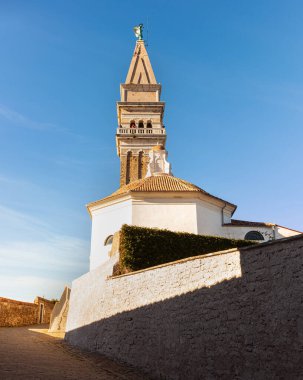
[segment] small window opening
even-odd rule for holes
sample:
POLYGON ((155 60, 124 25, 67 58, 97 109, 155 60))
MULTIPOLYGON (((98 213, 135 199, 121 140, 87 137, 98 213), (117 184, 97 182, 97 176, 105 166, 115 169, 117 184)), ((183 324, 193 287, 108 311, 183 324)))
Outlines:
POLYGON ((139 129, 140 128, 144 128, 144 124, 142 120, 140 120, 138 124, 139 129))
POLYGON ((130 123, 130 128, 136 128, 136 124, 134 120, 133 119, 130 123))
POLYGON ((113 240, 113 235, 109 235, 105 240, 104 245, 106 246, 112 244, 113 240))
POLYGON ((148 120, 147 123, 147 128, 152 128, 152 124, 151 120, 148 120))
POLYGON ((247 233, 246 234, 244 238, 246 240, 264 240, 264 238, 262 234, 260 232, 256 231, 250 231, 247 233))

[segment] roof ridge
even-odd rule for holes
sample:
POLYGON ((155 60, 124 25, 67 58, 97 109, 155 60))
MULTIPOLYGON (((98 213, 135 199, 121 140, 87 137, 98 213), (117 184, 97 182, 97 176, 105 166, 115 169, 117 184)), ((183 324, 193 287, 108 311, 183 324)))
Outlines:
POLYGON ((189 191, 200 192, 206 194, 210 194, 206 192, 206 191, 190 182, 180 178, 164 173, 163 174, 154 175, 137 180, 123 186, 109 196, 112 196, 134 191, 134 192, 145 191, 189 191))

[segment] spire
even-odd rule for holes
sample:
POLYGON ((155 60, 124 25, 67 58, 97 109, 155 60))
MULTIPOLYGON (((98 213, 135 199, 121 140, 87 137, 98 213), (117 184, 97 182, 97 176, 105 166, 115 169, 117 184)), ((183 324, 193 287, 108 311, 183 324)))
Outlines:
MULTIPOLYGON (((157 83, 143 40, 142 31, 143 25, 141 24, 134 29, 137 39, 135 48, 125 83, 120 84, 120 92, 121 100, 117 102, 118 130, 117 128, 116 139, 117 152, 120 158, 120 185, 122 186, 135 180, 145 178, 147 171, 147 166, 150 159, 149 153, 152 148, 157 145, 163 145, 165 148, 166 132, 163 122, 165 103, 160 100, 161 92, 161 84, 157 83)), ((163 166, 149 169, 152 173, 160 171, 170 172, 167 161, 161 161, 163 166)), ((152 158, 159 159, 159 155, 163 158, 163 154, 153 154, 152 158)))
POLYGON ((130 65, 125 84, 157 84, 156 80, 143 40, 137 40, 133 56, 130 65))

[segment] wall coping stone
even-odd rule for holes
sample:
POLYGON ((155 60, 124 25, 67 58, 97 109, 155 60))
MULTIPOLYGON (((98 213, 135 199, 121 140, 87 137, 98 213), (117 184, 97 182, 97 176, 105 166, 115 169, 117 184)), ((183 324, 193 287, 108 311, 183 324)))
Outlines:
POLYGON ((279 243, 279 244, 302 239, 303 241, 303 233, 298 235, 297 235, 280 239, 269 241, 255 245, 244 247, 227 249, 227 250, 220 251, 194 256, 162 264, 155 266, 132 272, 124 274, 113 276, 108 276, 106 280, 114 280, 119 278, 124 277, 130 276, 165 267, 170 266, 181 264, 190 261, 198 259, 203 259, 215 256, 223 255, 240 250, 243 251, 247 251, 255 249, 260 247, 269 246, 279 243))

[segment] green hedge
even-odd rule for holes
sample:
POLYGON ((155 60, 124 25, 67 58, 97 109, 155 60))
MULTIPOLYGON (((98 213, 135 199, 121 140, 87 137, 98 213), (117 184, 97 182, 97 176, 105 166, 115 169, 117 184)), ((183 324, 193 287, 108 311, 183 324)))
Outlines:
POLYGON ((118 267, 115 268, 115 274, 120 274, 147 268, 185 258, 237 247, 242 247, 256 244, 256 242, 245 240, 238 240, 212 236, 205 236, 182 232, 173 232, 168 230, 164 230, 125 225, 123 225, 120 232, 120 259, 118 267))

